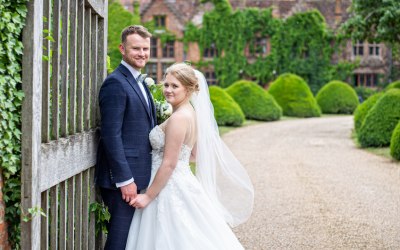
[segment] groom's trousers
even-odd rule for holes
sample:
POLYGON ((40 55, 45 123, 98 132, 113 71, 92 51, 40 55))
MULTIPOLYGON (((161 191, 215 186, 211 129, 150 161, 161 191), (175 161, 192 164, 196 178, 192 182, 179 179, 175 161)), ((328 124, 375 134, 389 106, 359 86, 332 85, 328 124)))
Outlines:
POLYGON ((111 215, 111 219, 107 225, 108 234, 107 235, 107 239, 104 250, 124 250, 126 245, 128 235, 131 223, 135 209, 122 199, 122 195, 120 189, 112 190, 113 189, 100 188, 102 198, 109 211, 111 215))

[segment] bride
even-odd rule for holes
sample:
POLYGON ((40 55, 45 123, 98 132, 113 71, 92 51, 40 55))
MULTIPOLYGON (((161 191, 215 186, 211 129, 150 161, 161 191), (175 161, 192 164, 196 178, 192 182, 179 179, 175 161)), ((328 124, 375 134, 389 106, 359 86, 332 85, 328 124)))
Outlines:
POLYGON ((230 228, 246 221, 252 212, 254 193, 252 184, 245 170, 219 137, 218 128, 214 118, 213 109, 209 96, 208 87, 203 74, 184 63, 176 63, 167 69, 164 81, 163 92, 167 101, 173 106, 173 112, 170 118, 150 132, 150 141, 153 149, 152 154, 152 174, 149 188, 129 203, 136 209, 130 228, 126 249, 131 250, 187 250, 191 249, 202 250, 225 250, 244 249, 230 228), (196 161, 196 175, 192 174, 189 164, 189 160, 196 161))

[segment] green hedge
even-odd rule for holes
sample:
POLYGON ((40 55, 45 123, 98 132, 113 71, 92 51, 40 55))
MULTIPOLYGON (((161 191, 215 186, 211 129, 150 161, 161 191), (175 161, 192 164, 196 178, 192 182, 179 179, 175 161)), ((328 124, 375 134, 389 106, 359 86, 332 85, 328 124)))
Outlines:
POLYGON ((294 74, 287 73, 281 75, 273 82, 269 88, 269 92, 275 99, 282 108, 283 114, 287 116, 304 117, 316 117, 320 116, 321 112, 319 107, 309 87, 305 81, 300 77, 294 74))
POLYGON ((379 93, 377 93, 371 96, 361 104, 358 106, 354 113, 354 124, 356 132, 361 128, 362 123, 363 123, 368 112, 376 103, 382 96, 384 94, 381 92, 379 93))
POLYGON ((339 81, 332 81, 322 87, 318 93, 316 97, 317 102, 321 109, 322 113, 329 114, 352 114, 359 104, 358 96, 353 88, 349 84, 339 81))
POLYGON ((359 141, 362 147, 378 147, 389 146, 393 130, 398 123, 400 119, 400 89, 393 89, 386 92, 377 102, 368 113, 357 135, 359 141))
POLYGON ((128 26, 136 24, 140 24, 140 15, 134 15, 130 12, 125 9, 118 1, 113 1, 115 2, 110 3, 108 7, 108 54, 111 60, 111 68, 114 69, 119 65, 122 59, 121 53, 119 51, 119 45, 121 42, 121 33, 124 28, 128 26))
POLYGON ((385 90, 389 90, 395 88, 400 89, 400 80, 398 81, 396 81, 389 84, 385 89, 385 90))
POLYGON ((268 93, 262 88, 254 82, 244 80, 240 80, 232 84, 226 91, 239 105, 247 118, 256 120, 269 121, 279 120, 282 115, 282 110, 272 96, 268 93))
POLYGON ((5 212, 5 219, 8 224, 8 232, 11 249, 20 249, 20 229, 21 175, 21 110, 22 100, 24 95, 21 89, 22 54, 23 55, 22 33, 27 13, 26 0, 0 0, 0 100, 0 165, 4 184, 1 190, 3 194, 3 199, 6 205, 5 212))
POLYGON ((391 138, 390 151, 391 156, 397 160, 400 160, 400 122, 399 122, 394 130, 391 138))
POLYGON ((245 117, 240 107, 229 94, 226 93, 222 88, 215 86, 211 86, 209 89, 211 101, 214 107, 214 115, 219 126, 240 126, 245 121, 245 117))

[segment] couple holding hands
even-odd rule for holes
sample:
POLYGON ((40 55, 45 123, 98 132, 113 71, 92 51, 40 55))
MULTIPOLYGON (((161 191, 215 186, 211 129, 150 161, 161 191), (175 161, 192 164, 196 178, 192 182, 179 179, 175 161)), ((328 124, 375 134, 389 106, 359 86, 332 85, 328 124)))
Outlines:
POLYGON ((225 250, 244 249, 230 228, 246 221, 252 213, 254 194, 253 187, 246 171, 220 138, 209 95, 208 86, 203 74, 184 63, 175 63, 167 69, 163 81, 163 94, 173 109, 171 116, 162 124, 157 125, 156 110, 152 97, 147 86, 139 80, 141 71, 149 59, 151 34, 142 25, 132 25, 123 30, 119 48, 123 59, 118 68, 107 77, 100 90, 99 99, 101 118, 101 130, 97 158, 95 181, 100 188, 102 198, 111 215, 105 249, 120 250, 124 249, 133 250, 187 250, 191 249, 206 250, 225 250), (191 173, 189 162, 195 162, 196 174, 191 173))

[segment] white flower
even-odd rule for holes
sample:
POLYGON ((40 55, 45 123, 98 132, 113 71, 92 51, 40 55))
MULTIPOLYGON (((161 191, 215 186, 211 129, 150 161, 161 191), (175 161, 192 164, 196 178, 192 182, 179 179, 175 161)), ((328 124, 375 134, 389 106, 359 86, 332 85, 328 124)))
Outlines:
POLYGON ((168 103, 167 102, 163 108, 163 110, 164 112, 162 113, 166 115, 169 116, 171 115, 173 110, 172 111, 172 106, 168 103))
POLYGON ((144 80, 144 81, 148 87, 152 86, 156 83, 155 82, 152 78, 148 77, 147 76, 144 80))

